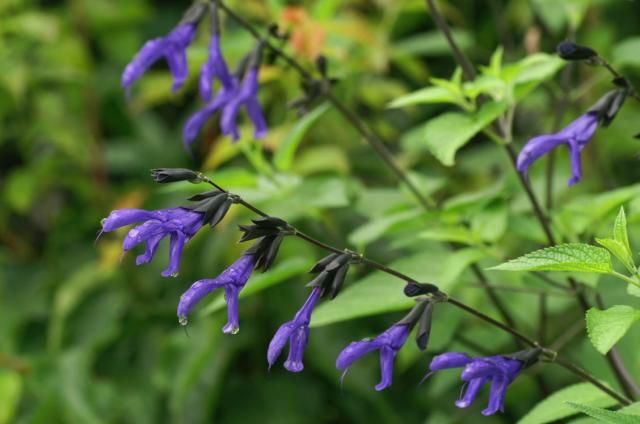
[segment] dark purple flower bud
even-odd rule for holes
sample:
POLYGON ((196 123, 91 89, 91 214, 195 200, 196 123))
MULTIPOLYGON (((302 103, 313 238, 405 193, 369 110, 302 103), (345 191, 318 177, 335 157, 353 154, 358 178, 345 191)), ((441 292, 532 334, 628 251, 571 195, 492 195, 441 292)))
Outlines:
POLYGON ((404 290, 404 294, 408 297, 415 297, 420 295, 424 295, 438 292, 439 288, 435 285, 430 283, 424 283, 410 282, 405 286, 404 290))
POLYGON ((204 181, 204 176, 200 173, 192 170, 181 168, 160 168, 151 170, 151 175, 154 181, 160 183, 169 183, 183 181, 188 181, 194 183, 199 183, 204 181))
POLYGON ((589 47, 581 45, 568 41, 564 41, 557 45, 557 52, 560 57, 566 60, 572 61, 579 60, 586 60, 594 58, 598 56, 597 52, 589 47))
POLYGON ((531 349, 511 355, 503 355, 471 358, 467 354, 458 352, 448 352, 437 356, 433 358, 429 367, 432 373, 444 369, 464 367, 460 378, 467 384, 466 390, 462 398, 454 403, 460 408, 465 408, 471 405, 477 396, 484 383, 491 383, 488 407, 482 411, 482 414, 488 416, 504 410, 504 402, 507 386, 512 383, 524 368, 534 362, 534 360, 527 363, 519 358, 539 357, 541 349, 531 349), (529 351, 535 351, 535 355, 528 354, 529 351))
POLYGON ((299 372, 303 370, 303 357, 304 351, 308 342, 309 332, 309 325, 312 312, 316 304, 320 297, 320 288, 314 288, 306 301, 296 314, 293 320, 286 322, 277 330, 268 347, 267 358, 269 364, 269 368, 271 368, 281 353, 285 345, 289 342, 289 354, 287 359, 284 364, 285 369, 291 372, 299 372))
POLYGON ((285 236, 293 233, 289 224, 279 218, 271 217, 264 217, 253 220, 253 225, 240 225, 240 230, 244 233, 239 242, 243 242, 257 238, 261 239, 247 251, 256 257, 256 268, 265 271, 270 268, 277 255, 280 246, 285 236))
POLYGON ((155 254, 159 243, 164 238, 170 235, 170 255, 168 268, 162 272, 161 276, 177 276, 179 269, 181 255, 185 244, 193 237, 204 224, 204 214, 179 207, 152 211, 137 209, 125 209, 113 211, 109 216, 102 221, 102 232, 109 232, 124 226, 139 222, 144 222, 130 230, 123 242, 123 250, 127 251, 142 243, 146 244, 146 251, 135 259, 137 265, 150 262, 155 254))
POLYGON ((254 268, 255 260, 254 256, 250 254, 244 254, 217 277, 213 279, 206 279, 197 281, 181 296, 177 310, 177 315, 181 325, 187 325, 188 321, 187 317, 189 313, 198 302, 205 296, 218 288, 223 288, 228 310, 228 322, 223 328, 223 332, 227 334, 236 334, 239 330, 239 293, 246 284, 254 268))

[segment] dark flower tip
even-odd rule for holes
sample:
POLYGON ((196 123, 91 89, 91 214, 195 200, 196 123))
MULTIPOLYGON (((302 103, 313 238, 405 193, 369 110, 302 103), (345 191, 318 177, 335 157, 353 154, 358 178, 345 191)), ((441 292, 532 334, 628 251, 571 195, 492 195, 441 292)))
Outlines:
POLYGON ((438 292, 439 288, 435 285, 430 283, 425 283, 409 282, 404 288, 404 294, 409 297, 415 297, 420 295, 424 295, 438 292))
POLYGON ((183 181, 188 181, 194 183, 199 183, 204 181, 204 175, 198 172, 182 168, 159 168, 151 170, 151 175, 154 181, 160 183, 169 183, 183 181))
POLYGON ((557 45, 557 52, 560 57, 566 60, 573 61, 582 60, 586 60, 594 58, 598 56, 597 52, 589 47, 580 45, 569 41, 564 41, 557 45))

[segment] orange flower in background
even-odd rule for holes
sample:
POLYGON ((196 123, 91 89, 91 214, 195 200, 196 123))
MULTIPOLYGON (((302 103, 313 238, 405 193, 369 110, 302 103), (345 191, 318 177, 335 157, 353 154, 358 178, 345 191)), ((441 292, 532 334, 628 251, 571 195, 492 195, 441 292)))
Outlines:
POLYGON ((291 32, 289 41, 294 50, 297 55, 306 57, 312 61, 322 52, 326 37, 326 32, 320 23, 315 21, 309 17, 303 8, 296 6, 290 6, 283 9, 281 16, 284 28, 291 32))

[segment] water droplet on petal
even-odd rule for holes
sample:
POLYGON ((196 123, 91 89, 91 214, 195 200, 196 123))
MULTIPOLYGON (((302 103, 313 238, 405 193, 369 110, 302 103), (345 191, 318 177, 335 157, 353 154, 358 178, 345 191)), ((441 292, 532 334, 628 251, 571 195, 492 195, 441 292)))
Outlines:
POLYGON ((185 326, 188 324, 188 320, 187 316, 180 316, 178 320, 180 325, 185 326))
POLYGON ((100 222, 101 226, 104 226, 106 221, 107 221, 107 218, 102 218, 100 222))
POLYGON ((178 277, 179 273, 177 272, 173 272, 175 273, 171 273, 170 276, 171 277, 176 278, 174 277, 178 277))
POLYGON ((239 333, 240 330, 239 327, 235 327, 231 329, 230 334, 234 335, 239 333))

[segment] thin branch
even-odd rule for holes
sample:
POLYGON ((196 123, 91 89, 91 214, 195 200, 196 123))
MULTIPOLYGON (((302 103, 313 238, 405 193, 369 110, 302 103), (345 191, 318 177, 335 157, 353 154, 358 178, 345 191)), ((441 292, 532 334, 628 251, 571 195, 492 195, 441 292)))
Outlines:
MULTIPOLYGON (((541 206, 529 182, 517 169, 517 155, 511 143, 504 146, 514 169, 528 197, 534 212, 543 230, 550 245, 555 245, 556 241, 551 228, 550 223, 541 206)), ((640 391, 636 391, 637 386, 622 362, 615 347, 607 355, 607 360, 614 371, 618 379, 628 395, 634 398, 640 397, 640 391)), ((434 6, 432 0, 427 0, 427 5, 433 16, 434 20, 446 37, 452 51, 463 71, 468 68, 470 62, 466 55, 461 51, 451 33, 447 23, 434 6)), ((580 306, 584 311, 588 310, 590 306, 583 292, 579 290, 579 285, 576 280, 572 278, 567 278, 571 288, 576 291, 575 295, 576 299, 580 306)), ((603 59, 601 59, 604 66, 616 77, 622 76, 607 62, 603 59)), ((505 133, 504 128, 498 125, 497 128, 502 137, 505 133)), ((471 73, 465 72, 466 77, 475 76, 475 72, 471 73)))
POLYGON ((633 403, 630 399, 620 394, 606 385, 601 382, 583 369, 579 367, 573 363, 562 358, 558 357, 553 362, 570 371, 574 374, 579 376, 583 379, 589 382, 600 389, 604 392, 608 394, 619 402, 624 405, 629 405, 633 403))

